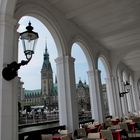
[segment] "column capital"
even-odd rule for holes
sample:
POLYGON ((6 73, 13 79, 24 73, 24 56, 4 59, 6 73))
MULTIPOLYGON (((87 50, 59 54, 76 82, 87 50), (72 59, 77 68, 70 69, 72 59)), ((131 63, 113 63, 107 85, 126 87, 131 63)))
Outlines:
POLYGON ((92 70, 87 71, 88 74, 92 74, 96 73, 92 70))
POLYGON ((76 59, 70 56, 60 56, 61 57, 57 57, 55 60, 56 63, 59 64, 66 62, 69 62, 74 63, 75 60, 76 59))
POLYGON ((98 69, 97 69, 94 70, 100 72, 102 71, 98 69))
POLYGON ((0 25, 6 25, 11 27, 12 26, 13 28, 13 25, 19 25, 17 21, 14 17, 10 16, 11 15, 0 14, 0 25))

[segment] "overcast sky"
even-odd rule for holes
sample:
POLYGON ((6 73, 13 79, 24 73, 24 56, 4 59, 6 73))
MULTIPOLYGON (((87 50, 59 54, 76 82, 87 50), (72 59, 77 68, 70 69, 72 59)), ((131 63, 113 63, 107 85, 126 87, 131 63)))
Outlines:
MULTIPOLYGON (((56 67, 55 60, 57 57, 57 51, 55 43, 50 33, 44 25, 38 20, 32 17, 26 17, 28 16, 24 17, 19 21, 19 23, 20 25, 18 29, 18 32, 22 32, 26 30, 27 29, 25 29, 28 24, 29 20, 31 22, 35 32, 38 32, 39 36, 39 37, 35 51, 35 53, 32 58, 28 65, 21 67, 21 68, 18 72, 19 77, 21 77, 21 79, 24 83, 24 88, 29 90, 36 89, 40 89, 41 87, 41 74, 40 72, 42 67, 43 59, 43 55, 45 51, 45 45, 47 45, 48 50, 50 57, 50 61, 52 65, 53 72, 53 76, 55 79, 56 71, 56 67)), ((87 75, 88 67, 87 62, 85 56, 83 52, 77 44, 75 43, 73 46, 72 53, 72 57, 76 58, 75 59, 75 66, 76 84, 80 79, 84 82, 85 80, 88 84, 88 79, 87 75)), ((25 55, 24 55, 22 46, 20 40, 19 43, 19 62, 24 59, 25 60, 26 60, 25 55)), ((99 68, 102 72, 101 73, 103 81, 104 83, 104 79, 106 76, 104 68, 100 60, 99 63, 99 68)))

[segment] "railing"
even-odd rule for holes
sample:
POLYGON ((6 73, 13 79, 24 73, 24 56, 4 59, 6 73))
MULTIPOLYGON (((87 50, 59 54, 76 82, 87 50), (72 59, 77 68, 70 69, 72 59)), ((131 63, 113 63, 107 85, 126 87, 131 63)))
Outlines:
POLYGON ((88 119, 90 120, 85 120, 79 121, 79 128, 83 126, 84 125, 91 123, 93 124, 94 120, 95 119, 88 119))
POLYGON ((54 120, 56 121, 53 120, 51 121, 42 122, 34 123, 26 124, 18 125, 18 129, 20 130, 20 129, 29 127, 33 126, 37 126, 50 124, 54 123, 59 124, 59 120, 54 120))
POLYGON ((19 140, 41 140, 41 134, 46 134, 46 133, 50 134, 54 134, 58 132, 59 129, 65 129, 65 125, 61 125, 60 127, 58 120, 57 122, 55 121, 50 121, 52 122, 48 122, 43 124, 42 123, 34 124, 26 126, 25 125, 19 126, 19 130, 18 134, 19 136, 19 140))
MULTIPOLYGON (((26 124, 22 125, 24 124, 18 126, 19 130, 18 135, 19 133, 19 140, 33 140, 38 139, 36 140, 41 140, 41 134, 43 134, 44 132, 44 134, 48 133, 49 134, 53 134, 57 133, 59 129, 65 129, 65 125, 60 126, 59 124, 59 120, 57 120, 53 121, 55 120, 51 121, 38 122, 34 123, 26 124)), ((79 121, 79 127, 81 127, 86 124, 91 123, 95 122, 94 121, 94 119, 89 119, 89 117, 87 121, 87 118, 81 118, 79 121)))
POLYGON ((19 119, 19 123, 20 125, 27 124, 34 124, 39 122, 43 122, 52 121, 59 120, 59 114, 57 113, 38 113, 36 114, 32 113, 34 114, 26 113, 28 114, 21 115, 19 119))

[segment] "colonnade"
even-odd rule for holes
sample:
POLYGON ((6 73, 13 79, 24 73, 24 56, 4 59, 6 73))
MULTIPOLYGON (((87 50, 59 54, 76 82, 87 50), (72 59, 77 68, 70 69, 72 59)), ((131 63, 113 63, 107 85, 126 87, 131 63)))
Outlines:
MULTIPOLYGON (((71 53, 66 53, 56 59, 57 74, 58 82, 58 92, 59 108, 59 112, 60 124, 66 125, 67 129, 72 132, 78 127, 78 112, 76 100, 75 95, 76 90, 75 85, 74 61, 74 59, 69 55, 67 55, 71 53)), ((17 120, 18 115, 17 110, 17 78, 11 81, 5 81, 0 74, 0 140, 18 140, 18 124, 17 120)), ((13 61, 17 60, 18 50, 18 36, 16 32, 16 20, 10 16, 6 15, 0 16, 0 34, 1 32, 0 41, 0 71, 2 72, 2 68, 13 61)), ((120 117, 126 114, 129 109, 133 111, 139 111, 139 103, 135 103, 137 99, 129 100, 128 99, 128 103, 132 105, 127 108, 127 104, 124 98, 120 98, 119 93, 120 92, 118 78, 115 73, 111 74, 110 72, 110 77, 107 77, 107 86, 109 105, 109 110, 111 115, 120 117)), ((92 113, 92 118, 102 123, 105 119, 105 115, 103 103, 103 99, 101 89, 101 79, 100 72, 97 68, 94 62, 89 68, 88 74, 90 94, 91 109, 92 113)), ((132 89, 133 98, 138 98, 138 93, 132 89)), ((66 46, 66 50, 68 50, 68 46, 66 46)), ((91 61, 93 61, 92 59, 91 57, 91 61)), ((98 52, 99 53, 100 49, 98 52)), ((92 54, 95 55, 97 54, 92 54)))

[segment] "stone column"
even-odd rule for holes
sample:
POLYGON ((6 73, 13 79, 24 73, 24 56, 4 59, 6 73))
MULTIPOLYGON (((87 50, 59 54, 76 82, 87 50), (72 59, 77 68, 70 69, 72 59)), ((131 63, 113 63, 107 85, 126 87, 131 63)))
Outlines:
MULTIPOLYGON (((13 79, 15 80, 8 81, 4 80, 1 73, 0 76, 0 139, 3 140, 17 140, 18 138, 18 125, 17 121, 18 116, 17 109, 18 104, 17 101, 17 78, 13 79)), ((17 60, 17 42, 14 40, 17 40, 16 35, 17 35, 15 27, 16 23, 14 19, 11 17, 7 15, 1 15, 0 18, 0 72, 2 73, 2 70, 5 66, 13 61, 17 60)))
POLYGON ((132 112, 135 112, 134 100, 132 88, 132 84, 130 90, 130 91, 129 95, 130 93, 130 98, 132 106, 132 112))
POLYGON ((116 115, 115 110, 115 101, 113 92, 112 88, 112 84, 110 76, 109 78, 106 78, 106 87, 108 100, 109 110, 110 115, 115 116, 116 115))
POLYGON ((132 108, 133 108, 132 104, 131 91, 131 89, 128 94, 125 95, 127 95, 128 107, 128 111, 131 112, 132 112, 132 108))
POLYGON ((100 123, 100 115, 99 111, 100 109, 98 103, 98 97, 97 93, 98 95, 96 84, 96 79, 94 71, 89 71, 87 72, 88 74, 89 84, 90 98, 91 111, 92 115, 92 119, 96 120, 94 121, 99 121, 100 123))
POLYGON ((139 104, 140 101, 138 93, 137 83, 134 83, 134 85, 132 85, 132 89, 134 102, 135 111, 138 112, 140 109, 140 102, 139 104))
POLYGON ((127 116, 128 112, 128 103, 127 94, 124 95, 125 108, 125 113, 127 116))
POLYGON ((113 91, 114 94, 113 94, 115 109, 115 115, 119 117, 122 117, 123 116, 122 105, 123 107, 121 99, 119 95, 120 90, 119 89, 119 82, 117 77, 112 76, 111 78, 112 80, 111 79, 112 83, 113 91))
MULTIPOLYGON (((121 97, 122 106, 123 110, 123 114, 126 115, 128 114, 128 104, 127 95, 125 93, 123 97, 121 97)), ((121 86, 120 91, 120 92, 124 92, 125 90, 124 84, 121 80, 120 83, 120 88, 121 86)))
POLYGON ((97 69, 95 71, 95 77, 96 87, 97 103, 99 115, 99 121, 102 123, 104 121, 105 117, 104 107, 103 102, 102 87, 101 82, 101 74, 100 76, 101 72, 101 71, 97 69))
POLYGON ((57 71, 58 87, 58 95, 59 111, 59 115, 60 125, 66 125, 67 129, 71 132, 72 132, 77 128, 78 128, 79 123, 78 120, 78 106, 76 98, 76 87, 75 80, 74 63, 74 58, 73 58, 69 56, 64 56, 66 57, 58 57, 56 60, 57 71))

